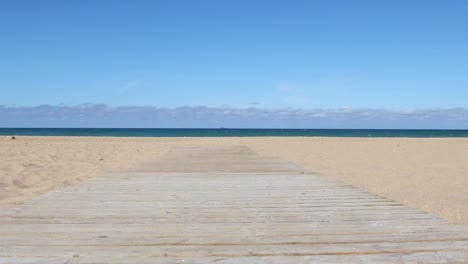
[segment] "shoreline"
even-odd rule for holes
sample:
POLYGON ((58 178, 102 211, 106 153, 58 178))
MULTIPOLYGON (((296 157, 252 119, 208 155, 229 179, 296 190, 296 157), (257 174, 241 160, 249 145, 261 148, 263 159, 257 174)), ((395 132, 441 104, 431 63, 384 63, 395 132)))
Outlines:
POLYGON ((72 136, 95 137, 173 137, 177 138, 182 137, 328 137, 373 138, 468 138, 468 130, 464 129, 343 129, 300 129, 266 128, 259 129, 247 128, 0 128, 0 135, 9 136, 72 136))
POLYGON ((51 138, 64 139, 68 138, 73 139, 86 139, 84 138, 93 139, 137 139, 192 139, 190 138, 199 139, 227 139, 232 138, 236 139, 257 138, 273 139, 284 138, 288 138, 295 139, 293 138, 310 139, 308 138, 317 139, 370 139, 368 140, 377 139, 399 139, 416 140, 420 139, 423 140, 427 139, 434 140, 457 140, 464 139, 468 140, 468 136, 466 137, 364 137, 342 136, 224 136, 220 137, 214 136, 64 136, 42 135, 0 135, 0 139, 11 139, 12 136, 16 137, 16 139, 21 138, 30 139, 51 138))
POLYGON ((16 136, 15 141, 6 136, 0 136, 0 201, 0 205, 19 203, 50 191, 60 189, 106 173, 120 171, 137 164, 158 159, 173 147, 182 146, 202 146, 244 145, 263 156, 277 156, 300 165, 306 170, 358 187, 363 188, 377 194, 449 219, 459 224, 468 225, 468 163, 468 138, 461 138, 341 137, 151 137, 102 137, 80 136, 16 136))

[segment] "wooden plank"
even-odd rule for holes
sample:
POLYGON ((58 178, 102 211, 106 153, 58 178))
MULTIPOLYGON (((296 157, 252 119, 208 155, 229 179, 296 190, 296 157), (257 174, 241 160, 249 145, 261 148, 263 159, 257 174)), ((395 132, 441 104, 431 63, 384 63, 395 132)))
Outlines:
POLYGON ((259 236, 255 235, 227 236, 220 235, 212 236, 201 235, 188 237, 184 236, 157 236, 139 233, 138 235, 130 233, 116 233, 103 235, 89 234, 64 234, 53 233, 47 237, 42 232, 35 235, 20 236, 13 234, 3 236, 0 242, 0 246, 16 245, 17 246, 88 246, 112 246, 131 245, 136 246, 140 245, 165 246, 171 245, 178 246, 200 246, 223 245, 228 246, 249 245, 253 246, 258 245, 305 245, 328 244, 377 243, 419 242, 448 241, 468 241, 468 233, 440 232, 438 233, 417 233, 389 234, 351 234, 329 235, 324 236, 316 235, 284 236, 279 235, 273 236, 259 236))
MULTIPOLYGON (((209 264, 213 263, 220 264, 252 264, 275 263, 291 264, 310 263, 464 263, 468 257, 468 251, 438 251, 436 252, 421 252, 399 253, 383 253, 355 255, 325 255, 303 256, 286 256, 264 257, 249 256, 222 258, 224 257, 202 258, 190 258, 190 264, 209 264)), ((101 257, 90 256, 85 258, 78 255, 67 257, 37 257, 33 258, 29 257, 0 257, 0 263, 21 264, 27 263, 42 264, 123 264, 137 263, 142 264, 167 263, 187 263, 187 259, 168 257, 159 258, 152 256, 126 257, 115 257, 111 256, 101 257)))
POLYGON ((34 234, 38 232, 43 233, 68 233, 72 234, 83 233, 130 233, 149 234, 157 236, 172 236, 176 235, 199 236, 222 235, 237 235, 235 234, 272 236, 279 235, 316 235, 351 234, 365 234, 369 233, 374 234, 397 233, 422 233, 451 232, 460 233, 467 232, 467 227, 451 225, 378 225, 372 226, 352 225, 340 226, 334 225, 326 227, 322 226, 318 228, 316 224, 303 223, 292 225, 285 223, 272 225, 268 223, 261 224, 259 223, 237 224, 227 223, 217 224, 183 223, 164 223, 164 225, 144 224, 133 224, 131 223, 110 225, 105 223, 92 223, 88 224, 33 224, 5 225, 0 231, 6 236, 9 234, 34 234))
POLYGON ((125 244, 108 246, 88 245, 81 246, 77 245, 67 246, 58 245, 50 246, 34 245, 36 246, 23 246, 17 245, 13 247, 3 247, 0 253, 0 257, 23 256, 33 255, 37 257, 58 256, 72 256, 77 254, 84 257, 93 256, 136 257, 141 255, 157 257, 162 257, 167 256, 180 258, 203 257, 230 257, 253 256, 289 256, 328 255, 392 253, 401 253, 457 250, 459 251, 468 250, 468 241, 426 241, 422 242, 400 242, 396 243, 388 242, 366 243, 337 243, 305 245, 291 245, 287 244, 281 245, 265 245, 259 244, 237 245, 225 245, 221 244, 203 245, 191 245, 187 246, 178 244, 164 245, 141 245, 125 244))

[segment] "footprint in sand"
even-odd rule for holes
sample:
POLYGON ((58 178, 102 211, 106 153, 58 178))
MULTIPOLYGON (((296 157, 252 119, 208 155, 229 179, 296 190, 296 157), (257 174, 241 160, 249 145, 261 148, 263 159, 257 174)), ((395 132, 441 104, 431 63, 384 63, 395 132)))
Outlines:
POLYGON ((11 173, 17 173, 21 172, 26 168, 22 165, 18 164, 14 164, 14 160, 12 163, 13 164, 7 164, 3 166, 0 167, 0 171, 10 174, 11 173))
POLYGON ((22 189, 26 189, 30 187, 26 185, 22 182, 22 181, 18 179, 15 179, 12 181, 15 186, 22 189))

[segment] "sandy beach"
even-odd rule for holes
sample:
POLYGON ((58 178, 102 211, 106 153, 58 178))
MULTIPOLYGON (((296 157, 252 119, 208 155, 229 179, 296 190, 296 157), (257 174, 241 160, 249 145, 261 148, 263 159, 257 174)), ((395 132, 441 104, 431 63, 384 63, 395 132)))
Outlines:
POLYGON ((205 146, 246 145, 261 155, 278 156, 301 165, 305 171, 327 176, 403 203, 449 219, 460 224, 468 225, 468 139, 457 139, 361 138, 305 138, 301 137, 217 138, 120 138, 66 137, 19 137, 14 140, 3 136, 0 140, 0 205, 20 203, 44 193, 82 182, 90 178, 113 172, 122 171, 137 164, 155 160, 161 157, 174 146, 205 146))

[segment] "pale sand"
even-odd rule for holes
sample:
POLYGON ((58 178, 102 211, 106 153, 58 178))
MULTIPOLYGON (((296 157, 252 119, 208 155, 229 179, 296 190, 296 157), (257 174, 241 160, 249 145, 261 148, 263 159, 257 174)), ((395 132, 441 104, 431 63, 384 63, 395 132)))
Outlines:
POLYGON ((5 137, 0 137, 0 204, 12 204, 21 202, 49 191, 78 183, 91 177, 124 170, 139 163, 158 159, 174 146, 198 146, 245 145, 262 155, 279 156, 303 166, 306 171, 332 177, 340 181, 364 188, 375 193, 450 219, 457 223, 468 225, 468 139, 427 139, 373 138, 288 138, 284 137, 268 138, 123 138, 53 137, 19 137, 15 140, 5 137))

